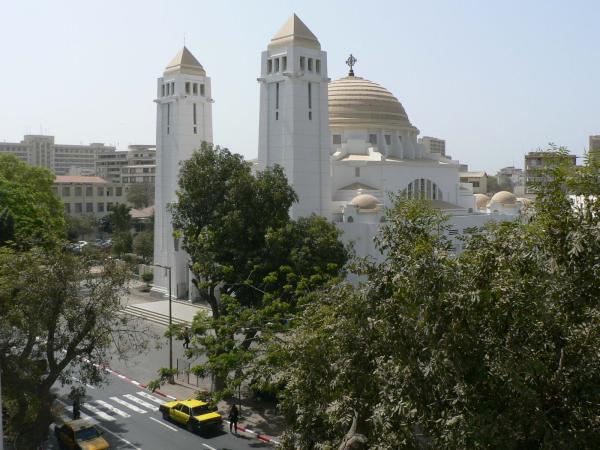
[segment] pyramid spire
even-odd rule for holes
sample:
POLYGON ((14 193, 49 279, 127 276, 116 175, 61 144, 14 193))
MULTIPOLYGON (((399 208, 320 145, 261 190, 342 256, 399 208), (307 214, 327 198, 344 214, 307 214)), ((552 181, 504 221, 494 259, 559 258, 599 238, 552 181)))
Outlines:
POLYGON ((203 67, 189 50, 184 46, 176 55, 167 66, 164 73, 167 74, 176 72, 203 76, 207 75, 203 67))
POLYGON ((284 24, 271 40, 269 47, 280 46, 284 46, 290 44, 295 44, 314 49, 320 50, 320 44, 317 38, 295 13, 284 23, 284 24))

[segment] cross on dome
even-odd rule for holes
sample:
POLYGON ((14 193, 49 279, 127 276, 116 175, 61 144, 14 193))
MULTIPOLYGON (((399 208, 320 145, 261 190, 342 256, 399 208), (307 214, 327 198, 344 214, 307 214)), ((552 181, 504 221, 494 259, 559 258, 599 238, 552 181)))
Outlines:
POLYGON ((348 76, 354 76, 353 66, 356 64, 357 60, 351 53, 350 55, 346 61, 346 63, 350 68, 350 70, 348 76))

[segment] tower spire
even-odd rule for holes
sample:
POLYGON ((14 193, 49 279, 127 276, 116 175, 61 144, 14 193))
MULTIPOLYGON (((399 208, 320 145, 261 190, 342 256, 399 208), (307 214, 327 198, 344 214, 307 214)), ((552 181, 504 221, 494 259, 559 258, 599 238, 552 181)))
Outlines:
POLYGON ((349 76, 354 77, 355 75, 354 76, 353 66, 356 64, 357 60, 351 53, 350 55, 346 61, 346 63, 350 68, 348 75, 349 76))

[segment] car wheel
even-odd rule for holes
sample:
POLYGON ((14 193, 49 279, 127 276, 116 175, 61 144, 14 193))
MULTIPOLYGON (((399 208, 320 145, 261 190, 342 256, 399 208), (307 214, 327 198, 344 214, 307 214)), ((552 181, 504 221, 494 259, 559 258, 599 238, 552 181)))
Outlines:
POLYGON ((169 416, 168 412, 163 410, 162 412, 162 416, 164 420, 169 420, 169 416))

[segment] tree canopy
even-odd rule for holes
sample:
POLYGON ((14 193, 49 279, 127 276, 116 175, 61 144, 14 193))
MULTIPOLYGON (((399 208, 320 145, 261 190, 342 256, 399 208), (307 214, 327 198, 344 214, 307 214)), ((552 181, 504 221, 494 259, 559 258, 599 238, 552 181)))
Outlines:
POLYGON ((31 166, 12 155, 1 154, 0 159, 0 209, 5 219, 12 222, 13 237, 15 242, 20 245, 31 243, 47 242, 64 236, 66 229, 62 203, 53 191, 54 176, 48 169, 31 166))
POLYGON ((137 183, 129 186, 127 193, 127 201, 133 205, 136 209, 144 208, 150 206, 154 204, 154 185, 149 183, 137 183))
POLYGON ((383 263, 364 263, 360 272, 368 279, 358 287, 343 283, 317 295, 318 300, 307 305, 298 319, 299 325, 280 345, 279 377, 286 381, 280 404, 290 426, 283 439, 283 448, 330 448, 339 445, 356 415, 358 431, 368 438, 368 448, 416 448, 426 442, 433 448, 599 448, 600 430, 596 407, 600 390, 600 361, 597 355, 600 344, 600 200, 592 194, 599 191, 597 172, 588 167, 576 170, 561 163, 562 149, 556 151, 558 163, 549 167, 539 187, 532 217, 491 225, 468 238, 466 251, 455 257, 444 231, 447 223, 443 215, 418 201, 398 198, 381 230, 378 245, 386 254, 383 263))

